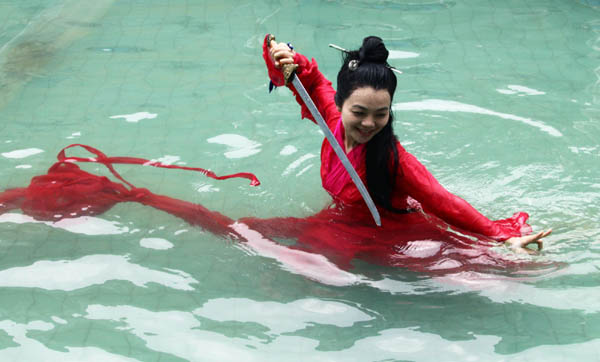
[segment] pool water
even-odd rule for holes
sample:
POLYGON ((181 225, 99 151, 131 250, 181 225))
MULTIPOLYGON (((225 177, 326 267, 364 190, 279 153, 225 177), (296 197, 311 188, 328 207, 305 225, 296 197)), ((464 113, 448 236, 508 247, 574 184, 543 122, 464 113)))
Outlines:
MULTIPOLYGON (((366 35, 380 35, 391 51, 389 62, 403 72, 394 101, 396 133, 407 150, 417 156, 449 190, 463 197, 490 218, 504 218, 519 210, 529 212, 534 230, 554 228, 540 256, 518 256, 501 247, 496 251, 510 259, 559 267, 488 272, 477 270, 432 275, 355 261, 352 269, 299 267, 272 250, 289 250, 287 240, 241 243, 214 235, 166 213, 133 203, 121 203, 102 215, 43 223, 13 210, 0 216, 0 360, 284 361, 311 360, 358 361, 494 361, 600 360, 600 89, 600 3, 596 1, 399 1, 227 1, 0 0, 0 190, 27 185, 33 176, 44 174, 62 148, 72 143, 90 144, 111 156, 135 156, 180 165, 209 168, 221 174, 245 171, 256 173, 263 185, 251 188, 245 180, 215 181, 196 173, 128 165, 118 166, 119 173, 136 186, 203 205, 232 217, 312 216, 330 202, 319 178, 319 153, 322 136, 317 127, 299 117, 299 107, 285 88, 268 93, 268 80, 260 53, 263 36, 270 31, 316 60, 325 75, 334 80, 341 57, 328 43, 355 48, 366 35)), ((108 175, 99 165, 81 165, 89 172, 108 175)))

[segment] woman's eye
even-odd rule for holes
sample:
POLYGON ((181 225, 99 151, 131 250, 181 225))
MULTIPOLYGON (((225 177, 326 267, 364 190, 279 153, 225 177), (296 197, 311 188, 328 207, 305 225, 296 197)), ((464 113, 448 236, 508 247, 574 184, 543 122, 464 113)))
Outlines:
POLYGON ((355 116, 360 117, 364 116, 364 113, 362 112, 354 111, 352 112, 355 116))

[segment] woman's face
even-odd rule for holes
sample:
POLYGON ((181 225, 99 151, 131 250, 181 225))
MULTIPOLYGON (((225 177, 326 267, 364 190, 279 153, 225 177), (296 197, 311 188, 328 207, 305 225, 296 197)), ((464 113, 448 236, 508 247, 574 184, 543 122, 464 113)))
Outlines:
POLYGON ((345 147, 347 152, 359 144, 365 143, 372 139, 377 133, 386 126, 389 120, 391 103, 391 98, 389 92, 385 89, 376 90, 371 87, 362 87, 355 89, 344 102, 341 109, 338 108, 342 115, 342 120, 345 130, 345 147))

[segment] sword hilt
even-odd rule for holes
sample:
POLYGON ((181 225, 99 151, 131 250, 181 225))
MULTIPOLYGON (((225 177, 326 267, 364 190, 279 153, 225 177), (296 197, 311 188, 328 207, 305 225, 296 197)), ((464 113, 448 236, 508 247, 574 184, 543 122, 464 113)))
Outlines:
MULTIPOLYGON (((282 72, 284 76, 285 85, 287 85, 293 78, 293 76, 298 66, 297 64, 286 64, 282 65, 282 72)), ((269 49, 271 46, 271 42, 275 41, 276 37, 272 34, 268 34, 267 41, 267 42, 269 49)))
POLYGON ((292 80, 295 72, 299 65, 295 64, 284 64, 282 67, 282 71, 284 76, 285 84, 286 85, 292 80))

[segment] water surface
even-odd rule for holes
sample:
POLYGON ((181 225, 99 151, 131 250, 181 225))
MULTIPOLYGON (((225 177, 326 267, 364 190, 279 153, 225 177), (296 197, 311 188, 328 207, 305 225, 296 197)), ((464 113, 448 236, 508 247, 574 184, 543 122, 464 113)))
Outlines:
MULTIPOLYGON (((448 360, 596 360, 600 354, 600 273, 600 176, 599 77, 600 7, 596 1, 372 1, 238 2, 148 1, 0 0, 0 189, 27 185, 32 176, 44 174, 61 148, 71 143, 91 144, 110 155, 135 156, 175 164, 210 168, 221 174, 242 171, 256 172, 263 184, 257 189, 242 181, 214 181, 193 173, 136 166, 119 166, 120 173, 136 186, 201 204, 234 217, 309 216, 330 202, 319 178, 319 152, 322 136, 312 123, 300 119, 298 105, 284 88, 269 94, 260 46, 265 33, 272 32, 318 62, 325 75, 334 80, 341 58, 327 43, 354 48, 365 35, 380 35, 391 50, 390 63, 403 71, 394 101, 396 133, 405 147, 425 164, 448 189, 461 196, 491 218, 504 218, 519 210, 528 211, 533 229, 554 228, 543 253, 529 261, 554 264, 560 268, 468 272, 431 275, 356 261, 352 270, 300 268, 281 256, 287 241, 249 246, 220 238, 167 214, 136 204, 121 204, 102 215, 45 224, 16 212, 0 215, 0 354, 2 360, 215 360, 332 360, 345 361, 448 360)), ((98 166, 84 165, 89 172, 107 174, 98 166)), ((520 258, 499 247, 506 258, 520 258)))

